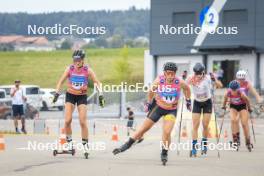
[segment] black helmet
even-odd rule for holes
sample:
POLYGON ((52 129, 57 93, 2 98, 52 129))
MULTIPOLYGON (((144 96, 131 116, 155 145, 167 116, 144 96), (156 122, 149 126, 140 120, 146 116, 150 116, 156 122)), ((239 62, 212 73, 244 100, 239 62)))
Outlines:
POLYGON ((176 72, 177 70, 177 65, 173 62, 168 62, 164 64, 164 71, 167 71, 168 70, 176 72))
POLYGON ((204 65, 200 63, 196 63, 194 67, 193 66, 193 71, 197 74, 202 74, 205 70, 205 66, 204 65))
POLYGON ((85 57, 85 52, 82 50, 75 50, 72 56, 72 57, 74 60, 77 59, 84 59, 85 57))

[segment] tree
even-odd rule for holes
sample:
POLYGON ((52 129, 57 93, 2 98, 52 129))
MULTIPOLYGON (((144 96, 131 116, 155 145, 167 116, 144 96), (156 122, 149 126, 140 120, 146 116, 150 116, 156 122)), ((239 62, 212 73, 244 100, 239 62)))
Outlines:
POLYGON ((67 40, 63 41, 63 43, 61 45, 61 49, 71 49, 71 48, 73 44, 68 40, 67 40))

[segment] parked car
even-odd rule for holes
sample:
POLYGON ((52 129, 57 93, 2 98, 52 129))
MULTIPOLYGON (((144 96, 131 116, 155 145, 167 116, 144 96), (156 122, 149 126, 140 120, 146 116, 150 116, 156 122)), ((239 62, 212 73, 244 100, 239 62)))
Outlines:
POLYGON ((3 89, 0 89, 0 119, 9 119, 7 118, 11 117, 11 99, 9 98, 7 98, 6 93, 7 92, 3 89))
MULTIPOLYGON (((42 106, 42 101, 41 94, 39 92, 39 86, 35 85, 20 85, 20 86, 23 90, 24 95, 27 99, 27 103, 35 108, 39 110, 42 106)), ((11 88, 15 86, 13 85, 2 85, 1 87, 0 85, 0 89, 4 89, 6 92, 6 94, 7 98, 11 98, 10 91, 11 93, 11 88)))
POLYGON ((42 88, 40 89, 40 93, 42 96, 42 110, 49 110, 51 108, 58 108, 60 111, 63 110, 65 98, 65 95, 63 94, 59 97, 57 102, 55 103, 52 102, 56 90, 51 88, 42 88))

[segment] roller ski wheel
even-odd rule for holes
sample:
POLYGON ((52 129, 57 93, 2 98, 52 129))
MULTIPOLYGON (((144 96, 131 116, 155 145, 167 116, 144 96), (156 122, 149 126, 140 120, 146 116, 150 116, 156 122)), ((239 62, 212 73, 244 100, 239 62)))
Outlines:
POLYGON ((53 156, 55 157, 58 153, 58 151, 57 150, 53 150, 53 156))
POLYGON ((89 158, 89 154, 90 153, 86 152, 84 154, 85 159, 88 159, 89 158))
POLYGON ((168 156, 164 154, 161 154, 161 161, 163 166, 165 166, 168 160, 168 156))
POLYGON ((253 144, 247 144, 247 148, 249 152, 252 152, 253 146, 253 144))

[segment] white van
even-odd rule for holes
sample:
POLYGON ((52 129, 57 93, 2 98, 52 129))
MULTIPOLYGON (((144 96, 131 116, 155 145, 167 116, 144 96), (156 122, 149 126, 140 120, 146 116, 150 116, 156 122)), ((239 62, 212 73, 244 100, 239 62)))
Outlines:
MULTIPOLYGON (((40 92, 40 90, 39 86, 35 85, 20 85, 20 88, 22 88, 24 95, 27 99, 27 103, 38 109, 40 109, 42 106, 42 100, 40 92)), ((2 85, 1 87, 0 85, 0 89, 4 89, 6 92, 6 94, 7 98, 11 98, 10 92, 14 85, 2 85)))

